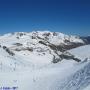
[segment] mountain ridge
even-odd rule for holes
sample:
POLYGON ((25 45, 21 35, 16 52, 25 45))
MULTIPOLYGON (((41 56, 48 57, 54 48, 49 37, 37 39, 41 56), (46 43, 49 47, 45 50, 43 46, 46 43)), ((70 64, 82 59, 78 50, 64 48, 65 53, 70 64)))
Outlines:
POLYGON ((0 41, 2 48, 6 50, 9 54, 13 56, 14 54, 15 56, 14 51, 15 53, 18 52, 23 52, 24 54, 22 55, 24 55, 26 54, 24 53, 28 51, 33 53, 33 52, 38 54, 40 56, 47 56, 44 54, 48 54, 47 53, 51 56, 53 57, 52 60, 52 62, 57 63, 59 61, 60 61, 65 58, 70 59, 71 59, 71 58, 75 60, 76 59, 77 61, 81 61, 79 59, 75 58, 72 54, 68 53, 66 55, 66 51, 73 48, 84 45, 85 44, 83 40, 80 37, 74 36, 71 35, 71 36, 63 34, 63 33, 56 32, 44 31, 35 31, 31 32, 28 32, 30 33, 24 32, 18 32, 6 34, 2 36, 0 36, 0 41))
MULTIPOLYGON (((81 46, 89 44, 85 42, 87 40, 85 39, 84 39, 78 36, 67 35, 59 32, 42 31, 34 31, 32 32, 21 32, 9 33, 2 36, 0 36, 0 46, 1 44, 4 49, 5 49, 6 46, 8 48, 6 49, 11 49, 13 51, 23 51, 27 50, 32 52, 36 50, 36 52, 43 52, 43 54, 45 54, 44 51, 48 51, 49 53, 53 52, 51 53, 58 54, 56 55, 60 57, 60 53, 59 55, 60 52, 64 52, 73 48, 75 48, 81 46)), ((11 52, 8 50, 7 50, 7 51, 11 52)), ((55 56, 54 54, 54 59, 55 57, 55 56)))

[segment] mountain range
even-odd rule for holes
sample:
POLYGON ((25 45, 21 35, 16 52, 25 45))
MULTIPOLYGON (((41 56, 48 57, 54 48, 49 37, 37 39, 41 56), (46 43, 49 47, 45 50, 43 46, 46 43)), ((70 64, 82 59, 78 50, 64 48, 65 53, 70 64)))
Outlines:
POLYGON ((0 36, 0 88, 10 87, 10 90, 14 87, 18 88, 16 89, 19 90, 89 90, 90 88, 90 70, 89 72, 90 66, 90 36, 84 37, 71 35, 67 35, 59 32, 41 31, 35 31, 31 32, 18 32, 5 34, 0 36))

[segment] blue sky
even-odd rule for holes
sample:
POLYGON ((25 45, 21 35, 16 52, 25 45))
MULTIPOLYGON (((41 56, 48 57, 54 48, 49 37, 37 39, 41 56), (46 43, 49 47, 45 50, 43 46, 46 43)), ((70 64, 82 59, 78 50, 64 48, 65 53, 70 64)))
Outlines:
POLYGON ((90 35, 90 0, 0 0, 0 32, 1 34, 11 32, 17 32, 24 31, 28 32, 34 30, 46 30, 62 32, 68 34, 86 35, 90 35))

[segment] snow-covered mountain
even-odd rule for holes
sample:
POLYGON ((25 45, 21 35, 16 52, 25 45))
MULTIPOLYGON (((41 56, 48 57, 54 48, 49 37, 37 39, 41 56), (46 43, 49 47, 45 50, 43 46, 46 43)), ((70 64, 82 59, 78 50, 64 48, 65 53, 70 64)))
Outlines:
POLYGON ((57 32, 43 31, 35 31, 31 32, 19 32, 6 34, 2 36, 0 36, 0 84, 1 88, 9 87, 10 88, 17 87, 17 90, 68 90, 82 90, 89 86, 90 82, 89 78, 90 74, 89 70, 90 62, 90 57, 89 52, 90 54, 90 45, 86 45, 90 43, 85 42, 89 39, 85 38, 82 38, 78 36, 67 35, 62 33, 57 32), (88 77, 88 81, 87 79, 88 77), (84 78, 84 82, 83 80, 84 78))

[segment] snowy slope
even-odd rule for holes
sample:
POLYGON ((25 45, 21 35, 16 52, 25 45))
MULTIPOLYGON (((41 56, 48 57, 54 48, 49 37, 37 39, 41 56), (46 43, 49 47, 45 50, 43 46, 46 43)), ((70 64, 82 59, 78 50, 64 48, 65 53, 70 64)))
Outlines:
POLYGON ((33 69, 33 71, 30 71, 28 67, 28 71, 18 72, 1 73, 0 74, 1 78, 0 76, 0 86, 7 86, 11 87, 15 86, 18 87, 18 90, 68 90, 66 89, 71 90, 83 90, 84 88, 90 84, 89 82, 89 78, 90 74, 89 76, 90 61, 83 63, 79 63, 79 64, 75 62, 71 61, 63 61, 60 63, 58 63, 54 65, 50 65, 43 68, 37 69, 33 69), (80 89, 77 88, 82 88, 80 89), (84 86, 85 84, 85 87, 84 86))
POLYGON ((83 46, 73 49, 69 51, 71 53, 77 57, 81 58, 83 60, 87 58, 90 59, 90 45, 86 45, 84 46, 83 46))
POLYGON ((67 46, 72 45, 74 42, 75 46, 76 44, 84 45, 84 41, 78 37, 76 36, 71 36, 56 32, 45 31, 43 32, 39 31, 37 32, 32 32, 28 33, 22 32, 10 34, 5 34, 7 35, 0 36, 0 88, 7 87, 11 88, 12 89, 14 87, 18 88, 15 90, 82 90, 86 87, 88 88, 90 80, 88 79, 90 75, 89 69, 90 67, 90 54, 89 56, 90 50, 90 45, 86 45, 84 46, 78 47, 79 45, 76 46, 77 48, 69 50, 62 51, 61 48, 65 49, 67 48, 63 47, 64 45, 67 46), (78 61, 73 60, 74 57, 81 60, 81 62, 76 62, 78 61), (53 63, 53 60, 59 60, 59 62, 55 63, 53 63), (60 58, 64 55, 63 59, 60 58), (58 45, 59 47, 59 48, 57 47, 58 45))

